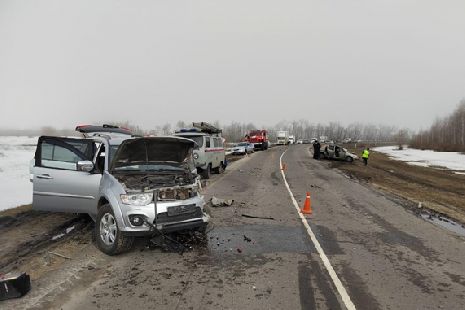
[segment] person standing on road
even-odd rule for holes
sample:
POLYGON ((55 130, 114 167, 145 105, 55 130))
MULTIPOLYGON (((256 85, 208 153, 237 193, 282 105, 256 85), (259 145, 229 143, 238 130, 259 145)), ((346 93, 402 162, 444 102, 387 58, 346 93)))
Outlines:
POLYGON ((367 149, 366 147, 362 153, 362 158, 364 162, 364 165, 367 166, 368 162, 369 154, 370 154, 369 150, 370 150, 367 146, 367 149))
POLYGON ((321 150, 320 152, 321 146, 321 145, 319 141, 318 140, 316 141, 317 145, 317 160, 319 160, 321 155, 321 150))
POLYGON ((318 160, 319 158, 320 160, 320 150, 321 146, 318 140, 317 140, 313 143, 314 149, 314 153, 313 158, 318 160))

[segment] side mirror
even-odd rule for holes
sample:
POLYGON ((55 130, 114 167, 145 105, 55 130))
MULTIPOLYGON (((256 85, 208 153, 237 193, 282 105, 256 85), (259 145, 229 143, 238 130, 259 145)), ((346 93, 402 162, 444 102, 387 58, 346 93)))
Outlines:
POLYGON ((92 161, 78 161, 77 164, 77 171, 90 172, 94 169, 94 165, 92 161))

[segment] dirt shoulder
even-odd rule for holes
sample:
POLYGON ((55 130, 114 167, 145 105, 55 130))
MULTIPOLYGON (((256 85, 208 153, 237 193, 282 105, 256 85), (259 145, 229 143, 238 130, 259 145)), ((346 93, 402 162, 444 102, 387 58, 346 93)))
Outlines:
MULTIPOLYGON (((417 204, 421 202, 424 207, 444 214, 449 217, 462 223, 465 223, 465 176, 455 174, 449 171, 410 165, 404 162, 393 160, 384 154, 372 151, 370 157, 368 166, 364 166, 361 161, 357 161, 351 164, 340 162, 331 161, 330 166, 341 171, 350 177, 370 184, 380 189, 411 201, 417 204)), ((362 149, 352 150, 356 154, 360 154, 362 149)))
POLYGON ((21 271, 27 271, 31 276, 32 280, 36 280, 46 273, 56 269, 65 261, 81 250, 83 246, 91 243, 91 234, 92 220, 87 216, 80 216, 72 214, 41 212, 31 210, 31 204, 0 212, 0 242, 2 246, 0 253, 0 273, 5 273, 16 270, 21 271))

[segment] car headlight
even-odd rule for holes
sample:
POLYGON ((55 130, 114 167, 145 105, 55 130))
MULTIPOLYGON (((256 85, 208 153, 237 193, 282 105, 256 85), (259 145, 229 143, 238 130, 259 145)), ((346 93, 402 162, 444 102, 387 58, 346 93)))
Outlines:
POLYGON ((198 159, 199 157, 200 156, 196 153, 194 153, 193 156, 194 159, 198 159))
POLYGON ((121 195, 121 200, 123 204, 129 205, 140 206, 144 206, 150 204, 153 200, 153 193, 139 193, 137 194, 121 195))

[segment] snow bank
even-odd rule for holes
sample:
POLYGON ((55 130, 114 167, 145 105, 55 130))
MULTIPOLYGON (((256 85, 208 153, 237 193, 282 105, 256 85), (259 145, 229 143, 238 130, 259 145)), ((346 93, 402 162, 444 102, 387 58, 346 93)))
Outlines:
POLYGON ((385 147, 372 148, 375 151, 386 154, 391 158, 402 161, 407 162, 408 164, 426 167, 441 167, 455 171, 461 174, 463 174, 457 171, 465 171, 465 155, 457 152, 437 152, 430 150, 422 150, 407 148, 402 149, 404 150, 398 150, 396 146, 389 146, 385 147))
POLYGON ((32 184, 29 180, 29 165, 31 160, 34 156, 37 141, 38 137, 10 136, 0 136, 0 210, 16 207, 20 205, 32 203, 32 184))

